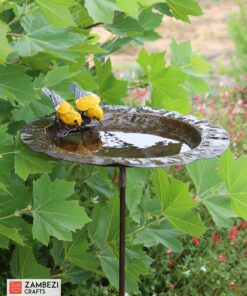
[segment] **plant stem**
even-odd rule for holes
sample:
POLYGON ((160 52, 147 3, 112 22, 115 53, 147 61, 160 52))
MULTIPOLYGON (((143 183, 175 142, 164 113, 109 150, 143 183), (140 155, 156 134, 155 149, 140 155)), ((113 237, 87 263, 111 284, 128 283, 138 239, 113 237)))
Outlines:
POLYGON ((20 20, 22 16, 26 15, 26 8, 29 0, 26 0, 25 2, 21 13, 8 23, 8 26, 11 26, 16 23, 20 20))
POLYGON ((6 155, 13 154, 17 154, 21 151, 9 151, 11 152, 7 152, 0 154, 0 158, 1 158, 6 155))
POLYGON ((90 29, 101 25, 104 23, 99 22, 97 23, 95 23, 91 25, 84 27, 82 28, 85 29, 90 29))
POLYGON ((7 33, 8 36, 17 37, 21 37, 22 35, 17 33, 11 32, 7 33))
POLYGON ((156 224, 161 222, 165 220, 166 218, 167 217, 162 217, 157 220, 155 220, 141 227, 140 227, 134 231, 126 235, 129 236, 130 236, 137 233, 138 232, 146 228, 147 228, 153 224, 156 224))
POLYGON ((10 218, 20 216, 24 214, 28 213, 32 211, 32 206, 30 205, 28 206, 27 207, 23 209, 18 211, 18 210, 13 213, 13 214, 3 217, 1 217, 0 220, 4 220, 10 218))

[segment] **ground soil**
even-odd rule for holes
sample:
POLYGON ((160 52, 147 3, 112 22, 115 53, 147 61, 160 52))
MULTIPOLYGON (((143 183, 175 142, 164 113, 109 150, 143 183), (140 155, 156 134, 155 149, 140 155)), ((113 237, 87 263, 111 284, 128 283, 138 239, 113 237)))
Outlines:
MULTIPOLYGON (((238 10, 237 3, 233 0, 201 0, 200 2, 203 9, 203 15, 199 17, 191 17, 191 24, 187 24, 170 17, 164 17, 162 25, 157 31, 162 37, 161 39, 153 42, 148 42, 145 44, 145 48, 151 51, 156 51, 169 50, 169 44, 174 36, 178 41, 191 40, 193 48, 203 54, 211 60, 219 58, 226 59, 234 50, 233 42, 230 40, 227 27, 228 20, 231 15, 238 10)), ((133 63, 140 48, 132 46, 128 46, 119 52, 111 56, 114 65, 117 65, 121 67, 121 63, 126 65, 133 63)), ((100 35, 102 40, 109 38, 109 33, 102 28, 97 28, 96 31, 100 35)))

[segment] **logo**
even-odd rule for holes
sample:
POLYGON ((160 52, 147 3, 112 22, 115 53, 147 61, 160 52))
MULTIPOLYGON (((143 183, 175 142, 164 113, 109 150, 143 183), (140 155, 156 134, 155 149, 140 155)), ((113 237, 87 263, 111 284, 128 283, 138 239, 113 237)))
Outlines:
POLYGON ((8 279, 7 282, 7 296, 20 296, 33 295, 54 296, 61 296, 61 281, 60 279, 56 280, 48 279, 27 279, 23 280, 19 279, 14 279, 12 280, 8 279))
POLYGON ((22 281, 16 281, 12 280, 14 281, 9 281, 9 290, 10 294, 16 295, 20 294, 18 295, 22 294, 22 281))

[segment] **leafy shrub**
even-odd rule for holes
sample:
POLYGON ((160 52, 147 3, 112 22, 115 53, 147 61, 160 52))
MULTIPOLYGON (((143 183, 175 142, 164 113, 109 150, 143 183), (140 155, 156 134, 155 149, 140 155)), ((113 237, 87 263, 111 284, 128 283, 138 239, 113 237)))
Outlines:
POLYGON ((220 125, 227 129, 230 135, 231 141, 231 149, 234 151, 235 157, 240 156, 246 154, 247 149, 246 134, 247 127, 247 123, 245 119, 247 114, 246 87, 246 77, 243 78, 240 84, 233 85, 223 86, 215 93, 210 94, 206 97, 200 96, 195 96, 193 99, 193 113, 199 112, 206 118, 210 121, 220 125))
MULTIPOLYGON (((165 52, 150 53, 141 48, 137 61, 142 71, 141 78, 134 82, 117 79, 112 72, 112 65, 108 55, 130 43, 141 44, 145 41, 151 41, 159 37, 155 30, 159 26, 164 15, 189 22, 189 15, 201 15, 201 9, 196 0, 177 1, 135 0, 127 1, 77 0, 61 1, 59 6, 55 0, 15 1, 2 0, 0 10, 0 65, 0 199, 1 209, 0 214, 1 282, 3 286, 6 278, 61 278, 65 289, 72 284, 87 283, 95 279, 91 292, 101 289, 100 284, 107 286, 108 293, 116 293, 118 284, 118 173, 114 168, 106 169, 55 161, 43 155, 33 152, 19 140, 19 131, 28 122, 53 112, 49 100, 42 95, 41 88, 45 86, 52 88, 65 98, 72 101, 72 95, 68 88, 69 82, 74 81, 87 90, 96 91, 105 103, 121 104, 123 98, 127 96, 129 88, 151 86, 151 98, 148 104, 154 107, 172 109, 187 114, 191 108, 189 101, 190 95, 204 93, 208 88, 203 79, 210 69, 206 61, 193 53, 189 42, 178 43, 173 39, 170 50, 170 64, 165 58, 165 52), (93 29, 99 25, 113 34, 111 39, 102 44, 93 29)), ((195 236, 202 236, 206 228, 200 218, 198 206, 206 208, 216 224, 224 227, 232 225, 233 212, 246 219, 246 158, 235 161, 229 151, 221 160, 202 161, 186 166, 195 186, 177 180, 167 171, 162 169, 151 172, 144 170, 129 170, 128 175, 127 206, 127 289, 129 293, 138 293, 138 282, 140 277, 149 274, 152 261, 146 250, 158 243, 177 252, 183 248, 179 238, 182 232, 195 236), (197 192, 197 199, 193 201, 190 186, 193 193, 197 192)))
POLYGON ((237 3, 239 4, 240 12, 232 16, 229 22, 230 35, 235 43, 236 48, 242 70, 246 73, 247 69, 247 65, 246 61, 247 57, 247 38, 246 34, 247 24, 247 4, 245 0, 238 0, 237 3))

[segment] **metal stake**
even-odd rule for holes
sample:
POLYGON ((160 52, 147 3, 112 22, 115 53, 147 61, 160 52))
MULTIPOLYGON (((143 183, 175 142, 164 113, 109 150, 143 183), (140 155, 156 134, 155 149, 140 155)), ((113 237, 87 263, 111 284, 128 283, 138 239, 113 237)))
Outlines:
POLYGON ((119 296, 124 296, 125 294, 125 221, 126 201, 126 168, 122 166, 120 166, 120 209, 119 230, 119 296))

